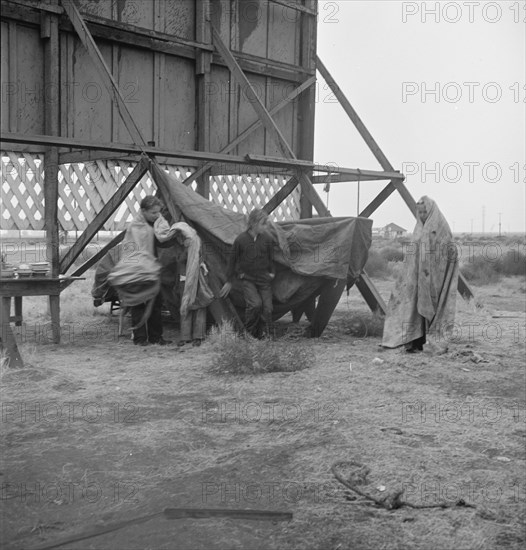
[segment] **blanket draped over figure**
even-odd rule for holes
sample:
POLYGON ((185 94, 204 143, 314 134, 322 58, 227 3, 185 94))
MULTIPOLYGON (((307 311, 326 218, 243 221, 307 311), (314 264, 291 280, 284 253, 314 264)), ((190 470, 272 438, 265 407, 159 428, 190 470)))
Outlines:
POLYGON ((413 235, 413 239, 405 251, 403 270, 390 297, 385 321, 382 346, 393 348, 416 341, 425 342, 426 332, 438 340, 444 337, 444 333, 451 329, 454 322, 458 274, 458 258, 457 251, 449 225, 434 201, 425 195, 418 203, 424 206, 427 213, 425 223, 418 219, 413 235))

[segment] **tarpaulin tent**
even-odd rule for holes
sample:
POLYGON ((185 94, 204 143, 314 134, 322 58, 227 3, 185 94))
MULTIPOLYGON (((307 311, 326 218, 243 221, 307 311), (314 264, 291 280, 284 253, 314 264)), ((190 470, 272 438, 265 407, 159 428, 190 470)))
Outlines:
MULTIPOLYGON (((359 276, 366 262, 371 241, 372 219, 346 217, 342 218, 317 218, 273 223, 271 229, 275 242, 276 277, 272 284, 274 300, 274 321, 290 311, 297 313, 305 311, 311 323, 310 336, 321 335, 341 295, 346 284, 352 284, 359 276)), ((203 254, 210 270, 210 275, 216 279, 215 290, 226 281, 226 271, 233 243, 236 237, 247 228, 245 215, 224 208, 209 201, 186 186, 178 182, 157 165, 152 162, 151 173, 158 188, 162 190, 162 199, 197 231, 203 243, 203 254)), ((229 297, 242 319, 244 304, 241 284, 234 283, 229 297)))

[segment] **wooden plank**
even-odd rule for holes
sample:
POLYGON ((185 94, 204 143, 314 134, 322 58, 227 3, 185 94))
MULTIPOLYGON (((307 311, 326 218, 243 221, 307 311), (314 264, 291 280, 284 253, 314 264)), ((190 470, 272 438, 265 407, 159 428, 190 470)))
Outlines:
POLYGON ((230 70, 240 85, 242 85, 243 90, 252 106, 262 121, 265 128, 279 146, 283 157, 291 158, 293 155, 284 138, 258 96, 250 82, 229 50, 222 41, 217 29, 212 26, 212 35, 214 45, 217 49, 230 70))
MULTIPOLYGON (((297 115, 298 123, 297 129, 300 158, 305 159, 312 160, 314 153, 315 115, 316 89, 312 88, 300 98, 297 115)), ((303 15, 301 19, 301 43, 300 58, 297 63, 305 67, 315 70, 314 59, 316 52, 317 33, 316 32, 316 20, 310 17, 303 15)), ((300 196, 300 218, 308 218, 312 217, 312 205, 303 192, 300 196)), ((312 173, 308 173, 312 183, 312 173)))
MULTIPOLYGON (((0 143, 6 144, 11 143, 36 144, 44 146, 55 146, 68 149, 79 148, 103 151, 112 151, 116 153, 125 153, 140 154, 144 152, 148 155, 161 156, 169 158, 178 158, 183 160, 192 159, 203 161, 211 161, 229 164, 249 165, 255 165, 244 156, 189 150, 168 150, 147 146, 141 147, 130 144, 106 143, 97 143, 93 141, 42 135, 2 132, 0 136, 0 143)), ((277 158, 268 159, 260 155, 256 163, 266 166, 274 166, 279 165, 285 168, 292 166, 306 167, 304 161, 293 159, 282 159, 281 163, 277 158)), ((3 144, 3 149, 9 150, 9 146, 3 144)))
POLYGON ((369 218, 374 212, 396 189, 394 185, 391 180, 387 185, 360 213, 360 216, 369 218))
MULTIPOLYGON (((265 107, 231 53, 223 43, 216 29, 212 25, 212 30, 213 42, 239 84, 241 84, 250 101, 252 106, 262 121, 267 131, 279 146, 280 150, 284 157, 289 159, 296 160, 295 155, 265 107)), ((300 183, 305 194, 321 216, 329 215, 329 212, 318 195, 309 179, 303 172, 299 174, 300 183)))
POLYGON ((301 14, 295 11, 291 12, 289 9, 272 2, 265 3, 268 7, 268 32, 266 57, 271 60, 279 60, 299 67, 299 56, 296 47, 296 36, 300 29, 301 14))
MULTIPOLYGON (((317 68, 351 120, 369 148, 384 170, 393 172, 395 171, 393 167, 363 122, 329 72, 318 56, 317 59, 317 68)), ((393 180, 393 184, 397 189, 411 211, 416 218, 416 202, 405 186, 401 181, 393 180)))
POLYGON ((263 207, 263 210, 269 214, 275 210, 284 200, 288 196, 289 196, 299 183, 298 177, 293 176, 263 207))
POLYGON ((0 326, 1 330, 0 337, 0 348, 5 349, 8 359, 8 368, 23 368, 24 364, 18 349, 17 343, 11 328, 10 321, 10 314, 11 296, 2 296, 0 303, 0 326))
POLYGON ((390 178, 379 176, 362 176, 333 173, 329 175, 317 176, 310 177, 313 185, 317 185, 331 183, 343 183, 356 182, 377 181, 381 181, 390 178))
MULTIPOLYGON (((289 104, 292 101, 316 82, 315 77, 311 77, 302 84, 296 88, 290 93, 279 103, 269 111, 269 115, 274 115, 289 104)), ((263 122, 259 119, 240 134, 219 152, 222 153, 228 153, 234 149, 237 145, 243 141, 253 132, 262 126, 263 122)), ((198 177, 205 173, 213 167, 215 163, 206 163, 194 173, 183 181, 184 185, 189 185, 198 177)))
MULTIPOLYGON (((113 20, 90 15, 82 14, 93 37, 129 45, 188 59, 195 59, 197 50, 208 50, 209 45, 184 39, 180 36, 175 36, 142 29, 113 20)), ((315 71, 306 71, 293 65, 241 52, 236 52, 236 57, 243 70, 257 74, 270 76, 291 82, 300 83, 308 76, 312 75, 315 71)), ((4 0, 7 6, 2 8, 2 17, 7 17, 25 22, 31 21, 38 22, 39 16, 27 6, 25 12, 17 7, 9 10, 9 4, 15 0, 4 0)), ((73 30, 72 24, 62 21, 59 28, 65 32, 73 30)), ((215 54, 212 59, 214 64, 224 65, 223 61, 215 54)), ((45 5, 41 4, 38 9, 46 10, 45 5)))
POLYGON ((310 337, 317 338, 322 334, 328 323, 340 299, 346 284, 346 279, 337 280, 333 279, 324 283, 314 314, 311 324, 309 328, 310 332, 310 337))
POLYGON ((301 12, 312 16, 316 16, 316 11, 301 4, 285 0, 269 0, 272 2, 288 8, 289 9, 301 12))
POLYGON ((387 307, 383 299, 365 271, 363 271, 357 281, 355 282, 356 286, 373 312, 377 311, 385 315, 386 313, 387 307))
MULTIPOLYGON (((58 209, 59 186, 58 175, 59 171, 58 160, 58 151, 57 147, 51 147, 44 155, 44 178, 45 220, 47 256, 50 260, 52 277, 58 276, 60 268, 59 246, 58 209)), ((42 26, 46 28, 44 42, 44 75, 45 89, 52 90, 60 90, 60 84, 59 79, 60 69, 58 15, 47 14, 43 16, 42 26)), ((46 101, 44 107, 45 133, 56 137, 60 131, 60 110, 59 97, 55 97, 50 101, 46 101)), ((59 310, 55 306, 51 311, 51 323, 60 325, 59 310)), ((54 336, 59 338, 59 334, 54 330, 54 336)))
MULTIPOLYGON (((93 256, 72 272, 71 276, 76 277, 82 275, 86 271, 92 267, 101 259, 106 255, 108 251, 121 242, 125 238, 126 231, 122 231, 98 252, 93 256)), ((74 282, 74 278, 63 283, 64 287, 74 282)))
MULTIPOLYGON (((196 57, 196 65, 195 69, 197 77, 196 87, 197 91, 196 118, 197 133, 196 140, 197 149, 208 151, 210 150, 210 103, 211 63, 211 53, 199 52, 196 57)), ((201 42, 205 42, 211 45, 210 24, 209 26, 210 6, 208 0, 203 0, 196 4, 196 12, 195 16, 196 28, 196 38, 201 42)), ((202 196, 208 199, 210 193, 208 177, 197 176, 197 192, 202 196)))
POLYGON ((61 0, 64 9, 71 21, 81 41, 88 52, 98 71, 104 85, 110 96, 118 107, 120 115, 134 143, 140 146, 145 146, 146 142, 143 137, 131 114, 107 65, 103 57, 74 2, 71 0, 61 0))
POLYGON ((118 208, 147 171, 149 166, 149 161, 143 158, 127 178, 124 183, 120 186, 112 197, 83 232, 79 238, 69 250, 60 262, 60 272, 65 274, 97 232, 102 228, 104 224, 118 208))

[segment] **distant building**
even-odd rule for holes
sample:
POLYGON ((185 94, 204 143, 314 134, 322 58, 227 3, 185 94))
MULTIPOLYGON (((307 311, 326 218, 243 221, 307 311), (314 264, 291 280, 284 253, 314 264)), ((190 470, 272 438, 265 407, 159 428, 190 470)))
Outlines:
POLYGON ((393 223, 391 223, 383 228, 383 233, 385 238, 393 239, 405 236, 407 234, 407 230, 393 223))

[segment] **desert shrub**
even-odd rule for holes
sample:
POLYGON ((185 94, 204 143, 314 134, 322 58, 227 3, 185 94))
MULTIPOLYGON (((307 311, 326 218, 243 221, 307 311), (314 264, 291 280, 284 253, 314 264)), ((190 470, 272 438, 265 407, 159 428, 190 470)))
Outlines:
POLYGON ((389 269, 388 262, 377 250, 369 250, 368 259, 364 269, 370 277, 386 278, 390 274, 389 269))
POLYGON ((500 273, 495 270, 495 262, 491 262, 482 256, 474 256, 473 258, 463 264, 460 269, 461 272, 467 280, 477 284, 483 285, 492 284, 498 282, 501 278, 500 273))
POLYGON ((521 275, 526 277, 526 255, 520 252, 509 250, 494 264, 495 271, 503 275, 510 276, 521 275))
POLYGON ((404 260, 404 255, 403 251, 399 248, 391 246, 387 246, 380 250, 380 255, 388 262, 400 262, 404 260))
POLYGON ((217 353, 215 361, 209 370, 214 374, 261 374, 275 372, 292 372, 305 369, 315 364, 311 348, 303 343, 287 341, 258 340, 248 336, 239 336, 230 325, 226 324, 221 327, 212 329, 209 341, 216 349, 217 353))

